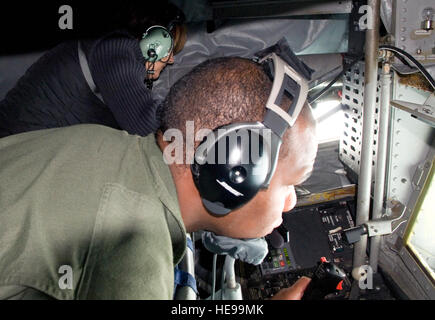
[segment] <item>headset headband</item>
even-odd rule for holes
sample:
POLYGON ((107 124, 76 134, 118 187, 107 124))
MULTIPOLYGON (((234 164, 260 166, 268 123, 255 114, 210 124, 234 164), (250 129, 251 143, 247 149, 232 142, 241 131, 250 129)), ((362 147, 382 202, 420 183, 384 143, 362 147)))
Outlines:
POLYGON ((292 127, 302 109, 308 94, 308 86, 307 81, 275 53, 271 53, 259 60, 258 63, 262 64, 268 61, 272 61, 273 63, 274 76, 272 88, 266 104, 267 111, 263 123, 281 138, 288 127, 292 127), (291 94, 293 98, 289 109, 286 111, 279 106, 279 104, 285 91, 291 94))

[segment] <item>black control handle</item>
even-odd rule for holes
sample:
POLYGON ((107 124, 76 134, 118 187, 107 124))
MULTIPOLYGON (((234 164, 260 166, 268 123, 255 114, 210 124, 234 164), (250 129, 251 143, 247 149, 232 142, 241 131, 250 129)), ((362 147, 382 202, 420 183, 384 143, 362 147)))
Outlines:
POLYGON ((314 273, 311 281, 304 293, 302 300, 320 300, 324 299, 328 295, 343 290, 343 286, 347 283, 347 280, 345 272, 333 263, 329 262, 323 256, 319 265, 314 273))
POLYGON ((349 244, 352 244, 357 242, 360 241, 362 235, 368 234, 367 233, 367 228, 364 224, 360 226, 344 230, 343 232, 345 241, 349 244))

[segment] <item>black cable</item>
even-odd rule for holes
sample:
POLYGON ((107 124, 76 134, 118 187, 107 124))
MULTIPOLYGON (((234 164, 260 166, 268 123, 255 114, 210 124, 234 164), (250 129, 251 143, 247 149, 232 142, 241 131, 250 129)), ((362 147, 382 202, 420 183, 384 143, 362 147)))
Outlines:
POLYGON ((144 81, 144 82, 146 86, 149 90, 152 90, 153 84, 152 74, 154 74, 154 71, 155 61, 151 62, 150 61, 150 66, 146 71, 146 77, 144 81))
POLYGON ((359 56, 349 64, 347 66, 343 66, 343 70, 324 88, 317 94, 316 95, 312 97, 308 97, 308 103, 312 103, 318 99, 339 79, 344 75, 347 70, 351 69, 357 62, 361 60, 363 56, 361 55, 359 56))
POLYGON ((412 68, 412 66, 405 58, 400 55, 396 55, 397 58, 405 65, 411 68, 412 68))
MULTIPOLYGON (((399 60, 406 65, 410 65, 402 58, 404 57, 408 58, 417 68, 425 77, 435 90, 435 82, 431 75, 427 71, 414 57, 405 51, 393 46, 389 45, 379 45, 379 49, 389 50, 396 54, 399 60)), ((345 72, 349 69, 357 62, 363 58, 363 56, 359 56, 359 57, 351 62, 347 67, 343 67, 342 72, 335 77, 329 84, 316 95, 307 99, 310 104, 317 100, 319 98, 339 79, 343 76, 345 72)))
POLYGON ((428 81, 435 90, 435 82, 431 75, 428 72, 414 57, 405 51, 396 47, 389 45, 380 45, 378 49, 382 49, 390 51, 396 54, 397 57, 397 53, 398 54, 403 56, 410 60, 419 70, 428 81))

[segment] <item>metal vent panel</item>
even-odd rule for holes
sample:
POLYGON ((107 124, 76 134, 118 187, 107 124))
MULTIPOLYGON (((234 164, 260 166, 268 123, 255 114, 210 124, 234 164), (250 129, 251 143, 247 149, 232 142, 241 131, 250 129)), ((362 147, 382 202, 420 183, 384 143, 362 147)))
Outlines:
MULTIPOLYGON (((362 135, 363 117, 364 93, 364 72, 365 66, 363 62, 359 62, 353 66, 351 70, 347 71, 344 75, 343 79, 342 100, 344 115, 344 129, 340 140, 339 155, 340 159, 345 165, 349 169, 357 176, 360 170, 361 148, 362 135)), ((378 132, 378 121, 380 94, 379 72, 378 73, 378 79, 376 103, 376 111, 374 127, 374 138, 372 150, 373 152, 373 171, 376 164, 378 132)))

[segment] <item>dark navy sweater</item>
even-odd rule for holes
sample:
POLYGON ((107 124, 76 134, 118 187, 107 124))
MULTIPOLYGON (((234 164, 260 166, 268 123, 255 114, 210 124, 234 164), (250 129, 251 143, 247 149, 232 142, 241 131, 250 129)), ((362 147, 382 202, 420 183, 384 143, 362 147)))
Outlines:
POLYGON ((87 58, 92 77, 103 98, 104 103, 97 98, 88 86, 80 67, 77 47, 78 41, 64 42, 48 52, 27 70, 24 76, 20 78, 15 87, 9 91, 4 100, 0 102, 0 137, 27 131, 86 123, 100 124, 125 130, 131 134, 136 134, 144 136, 155 131, 158 127, 156 116, 157 105, 153 99, 151 92, 144 83, 146 75, 145 60, 142 54, 137 40, 125 33, 116 32, 96 40, 82 41, 82 46, 87 58))

